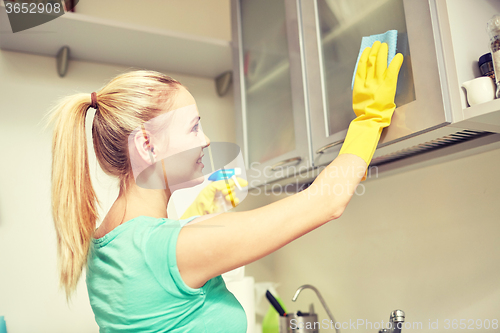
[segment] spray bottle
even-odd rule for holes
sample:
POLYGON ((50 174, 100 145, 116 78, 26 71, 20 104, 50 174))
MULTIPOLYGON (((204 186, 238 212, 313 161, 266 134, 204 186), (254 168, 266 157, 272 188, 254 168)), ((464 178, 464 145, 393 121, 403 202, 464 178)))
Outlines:
MULTIPOLYGON (((213 181, 233 179, 235 184, 240 191, 242 188, 235 177, 241 175, 241 169, 237 167, 232 169, 225 169, 223 168, 213 173, 208 179, 209 181, 213 181)), ((217 208, 216 212, 225 212, 236 206, 233 200, 230 204, 226 201, 223 193, 217 190, 215 201, 217 208)), ((235 196, 234 192, 229 195, 234 198, 235 196)), ((229 183, 226 181, 227 185, 229 183)))

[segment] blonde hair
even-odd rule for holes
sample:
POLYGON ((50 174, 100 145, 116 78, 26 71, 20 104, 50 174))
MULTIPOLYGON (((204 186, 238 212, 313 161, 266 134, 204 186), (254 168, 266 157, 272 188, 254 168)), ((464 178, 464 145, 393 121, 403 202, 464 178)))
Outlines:
MULTIPOLYGON (((60 286, 65 290, 67 302, 75 290, 83 268, 86 265, 90 242, 98 217, 98 200, 91 182, 85 131, 85 120, 87 111, 91 104, 91 93, 79 93, 60 99, 48 114, 48 125, 55 123, 52 145, 52 213, 57 236, 57 245, 60 286)), ((133 179, 128 146, 128 137, 131 132, 143 123, 170 109, 181 83, 170 77, 159 72, 146 70, 138 70, 121 74, 113 79, 97 92, 97 108, 92 125, 93 144, 98 162, 104 172, 119 179, 120 183, 120 193, 126 193, 128 182, 133 179)))

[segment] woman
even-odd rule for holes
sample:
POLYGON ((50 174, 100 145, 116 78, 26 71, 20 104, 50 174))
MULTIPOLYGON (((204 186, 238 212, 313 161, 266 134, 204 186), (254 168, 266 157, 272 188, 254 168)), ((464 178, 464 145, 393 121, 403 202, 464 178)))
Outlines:
POLYGON ((57 233, 61 283, 68 298, 74 290, 84 267, 91 305, 101 332, 246 332, 246 318, 242 307, 225 287, 221 274, 260 259, 314 229, 341 216, 359 182, 364 179, 383 128, 389 125, 395 107, 394 102, 398 73, 404 58, 398 53, 387 69, 387 45, 376 41, 373 46, 365 49, 359 61, 353 93, 353 108, 357 117, 351 124, 339 156, 323 170, 308 189, 263 207, 251 211, 195 216, 181 220, 168 219, 166 208, 172 192, 180 188, 196 185, 203 179, 199 162, 205 148, 211 144, 199 126, 199 116, 193 96, 177 81, 155 71, 136 71, 119 75, 96 94, 81 94, 64 99, 54 110, 51 119, 56 122, 53 143, 52 199, 53 216, 57 233), (97 199, 90 180, 84 125, 86 113, 90 105, 96 109, 92 127, 93 144, 99 164, 107 174, 117 177, 121 183, 119 195, 97 230, 97 199), (138 183, 139 176, 160 162, 164 171, 164 189, 149 188, 138 183))

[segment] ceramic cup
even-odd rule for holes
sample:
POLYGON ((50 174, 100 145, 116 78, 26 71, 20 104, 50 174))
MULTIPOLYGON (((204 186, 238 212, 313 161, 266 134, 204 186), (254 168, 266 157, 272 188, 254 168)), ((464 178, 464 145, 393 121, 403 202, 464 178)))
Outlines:
POLYGON ((463 83, 462 86, 466 90, 467 96, 467 100, 470 106, 483 103, 494 100, 495 98, 496 85, 490 77, 480 77, 463 83))

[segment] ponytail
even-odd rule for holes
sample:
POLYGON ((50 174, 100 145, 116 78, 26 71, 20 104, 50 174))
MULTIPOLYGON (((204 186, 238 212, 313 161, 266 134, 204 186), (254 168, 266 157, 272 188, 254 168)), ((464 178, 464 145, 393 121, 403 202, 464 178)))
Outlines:
POLYGON ((60 278, 60 286, 65 290, 67 302, 75 289, 86 261, 91 237, 96 226, 98 201, 91 182, 85 131, 85 121, 87 110, 90 105, 90 94, 78 94, 61 100, 51 112, 49 122, 55 124, 52 146, 52 213, 57 236, 58 263, 60 278))

